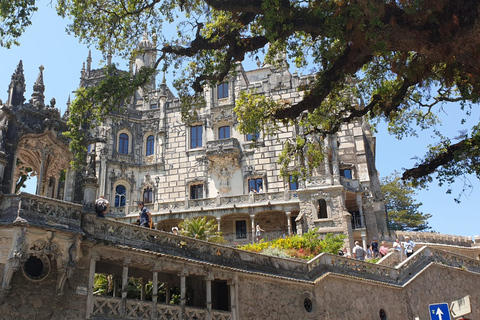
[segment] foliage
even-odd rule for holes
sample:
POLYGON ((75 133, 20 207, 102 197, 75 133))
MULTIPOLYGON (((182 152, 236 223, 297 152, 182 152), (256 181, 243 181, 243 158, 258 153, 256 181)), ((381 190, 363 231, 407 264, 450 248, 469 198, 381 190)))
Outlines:
POLYGON ((412 184, 409 182, 402 181, 398 174, 393 175, 382 179, 382 184, 381 188, 385 198, 385 202, 389 223, 389 229, 394 230, 423 231, 431 228, 428 224, 428 220, 433 215, 421 213, 419 209, 422 203, 418 203, 414 197, 416 194, 412 184))
POLYGON ((226 243, 222 235, 218 230, 218 225, 215 219, 207 219, 207 217, 197 217, 199 218, 186 219, 182 221, 179 225, 180 230, 179 231, 180 234, 186 236, 201 240, 204 240, 216 243, 226 243))
MULTIPOLYGON (((94 45, 105 54, 118 54, 130 60, 138 52, 137 43, 143 32, 157 35, 156 48, 159 54, 155 66, 163 70, 172 68, 177 79, 175 84, 184 107, 183 115, 192 115, 184 108, 196 107, 204 88, 224 81, 237 70, 238 62, 264 54, 266 63, 281 67, 291 60, 297 68, 310 69, 314 76, 304 87, 303 100, 271 102, 247 96, 240 100, 252 111, 257 104, 259 112, 245 112, 241 115, 247 131, 275 127, 277 122, 301 128, 299 139, 290 141, 283 156, 284 174, 290 165, 298 176, 307 176, 310 170, 301 171, 302 161, 317 161, 321 158, 320 141, 310 140, 317 135, 324 137, 339 130, 340 126, 365 116, 373 122, 387 121, 390 132, 400 138, 416 134, 416 130, 438 124, 437 114, 450 103, 454 103, 455 112, 463 112, 467 118, 480 98, 480 71, 479 2, 474 0, 416 1, 340 1, 336 0, 314 1, 284 0, 243 1, 223 0, 123 0, 56 0, 58 14, 73 20, 68 30, 87 44, 94 45), (174 39, 167 38, 166 27, 178 29, 174 39)), ((405 171, 402 176, 416 184, 424 184, 436 178, 442 183, 450 183, 455 176, 472 173, 480 177, 480 133, 477 125, 457 138, 437 134, 424 157, 419 159, 415 167, 405 171)), ((30 22, 31 15, 36 9, 34 0, 1 1, 0 45, 9 46, 30 22)), ((79 93, 87 115, 95 95, 79 93)), ((95 103, 102 109, 104 103, 95 103)))
POLYGON ((27 26, 31 25, 31 15, 39 9, 35 5, 35 0, 9 0, 7 1, 0 1, 0 47, 4 47, 9 48, 13 45, 19 45, 18 39, 23 33, 27 26))
POLYGON ((318 236, 317 229, 313 229, 301 235, 293 235, 266 242, 263 241, 238 247, 244 250, 276 256, 283 257, 293 257, 310 260, 319 254, 324 252, 328 253, 337 254, 340 249, 344 246, 345 235, 339 235, 327 234, 323 240, 318 236))
POLYGON ((94 286, 93 291, 94 295, 106 295, 111 293, 113 289, 113 277, 112 275, 104 274, 100 274, 96 273, 94 279, 94 286))

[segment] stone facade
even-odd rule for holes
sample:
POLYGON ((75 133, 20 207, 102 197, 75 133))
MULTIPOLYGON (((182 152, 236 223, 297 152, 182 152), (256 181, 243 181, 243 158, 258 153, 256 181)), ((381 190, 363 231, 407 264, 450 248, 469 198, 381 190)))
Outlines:
MULTIPOLYGON (((287 139, 294 139, 303 129, 298 127, 284 127, 275 136, 260 132, 256 142, 237 131, 237 118, 233 111, 235 100, 241 91, 254 90, 273 99, 295 102, 302 99, 303 92, 298 89, 312 78, 290 73, 287 68, 267 65, 253 71, 245 71, 240 64, 235 73, 218 86, 205 88, 205 103, 197 109, 198 117, 185 124, 182 119, 180 102, 163 81, 157 88, 154 79, 146 86, 152 90, 140 90, 126 103, 126 110, 107 119, 94 130, 89 151, 95 150, 97 157, 98 195, 104 195, 111 203, 111 217, 131 222, 138 218, 137 200, 146 202, 152 214, 157 229, 167 231, 184 219, 200 216, 218 220, 219 228, 228 240, 239 243, 254 241, 254 226, 258 221, 269 239, 287 233, 302 233, 317 226, 320 234, 330 233, 347 235, 347 247, 353 247, 354 240, 369 242, 373 237, 388 236, 384 206, 374 162, 375 140, 367 123, 361 120, 342 126, 340 133, 325 138, 324 146, 328 154, 323 164, 308 181, 300 181, 292 187, 287 176, 282 178, 277 160, 287 139), (257 193, 250 194, 252 186, 257 193)), ((92 70, 90 56, 81 74, 81 86, 92 86, 101 79, 102 70, 92 70)), ((148 50, 151 44, 146 37, 139 45, 147 51, 135 59, 134 71, 154 61, 154 53, 148 50)))

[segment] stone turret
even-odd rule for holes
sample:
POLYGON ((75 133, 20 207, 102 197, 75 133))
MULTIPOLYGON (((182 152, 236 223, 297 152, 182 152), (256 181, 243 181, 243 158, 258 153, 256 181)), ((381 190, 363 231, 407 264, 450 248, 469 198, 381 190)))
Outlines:
POLYGON ((25 90, 25 81, 23 69, 23 64, 21 59, 15 71, 12 76, 11 82, 9 87, 8 94, 7 106, 17 106, 22 105, 25 100, 24 96, 25 90))
MULTIPOLYGON (((142 67, 151 67, 155 64, 156 58, 156 39, 155 34, 152 38, 153 42, 148 39, 147 33, 144 33, 143 38, 138 44, 137 49, 138 53, 135 59, 134 70, 135 75, 142 67)), ((144 92, 144 88, 138 88, 135 94, 135 98, 136 104, 140 104, 143 100, 144 92)), ((146 83, 145 89, 147 91, 155 89, 156 85, 155 80, 155 76, 152 76, 150 83, 146 83)))
POLYGON ((42 64, 39 68, 39 73, 36 81, 33 86, 33 90, 32 97, 29 102, 35 107, 40 108, 44 106, 44 96, 45 86, 43 80, 43 72, 44 68, 42 64))

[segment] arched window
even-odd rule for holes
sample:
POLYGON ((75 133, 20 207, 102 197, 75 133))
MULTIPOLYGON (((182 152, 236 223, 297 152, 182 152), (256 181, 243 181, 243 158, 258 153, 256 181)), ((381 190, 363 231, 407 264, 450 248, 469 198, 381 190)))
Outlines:
POLYGON ((146 144, 146 156, 153 155, 154 153, 154 151, 155 139, 153 135, 151 135, 147 137, 146 144))
POLYGON ((126 191, 127 193, 126 187, 122 185, 118 185, 115 189, 115 207, 122 207, 126 205, 126 191))
POLYGON ((152 203, 153 201, 153 191, 151 187, 148 187, 144 189, 143 198, 143 202, 146 203, 152 203))
POLYGON ((119 144, 118 153, 123 154, 128 154, 128 150, 129 138, 127 134, 125 133, 121 133, 119 136, 119 144))

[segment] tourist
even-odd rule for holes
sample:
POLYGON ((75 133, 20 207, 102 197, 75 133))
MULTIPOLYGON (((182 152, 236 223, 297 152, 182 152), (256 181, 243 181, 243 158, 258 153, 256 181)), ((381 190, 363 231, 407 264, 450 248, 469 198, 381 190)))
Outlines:
POLYGON ((374 258, 375 256, 375 258, 379 256, 379 249, 377 239, 375 236, 373 239, 373 242, 371 243, 371 247, 373 255, 374 258))
POLYGON ((179 230, 178 227, 174 226, 175 227, 171 227, 173 228, 171 229, 173 234, 176 235, 178 235, 179 230))
POLYGON ((353 257, 358 260, 365 261, 366 251, 360 246, 358 241, 355 241, 355 246, 353 249, 353 257))
POLYGON ((412 241, 411 240, 409 236, 406 236, 405 238, 406 242, 404 242, 403 246, 405 250, 405 254, 407 257, 407 258, 411 256, 412 255, 414 251, 413 248, 415 247, 415 243, 412 241))
POLYGON ((386 241, 382 241, 381 246, 379 250, 380 256, 383 257, 387 255, 388 253, 388 249, 389 249, 386 243, 386 241))
POLYGON ((261 237, 261 232, 265 232, 259 225, 259 224, 257 221, 256 228, 256 234, 257 242, 259 242, 261 240, 262 236, 261 237))
POLYGON ((109 202, 105 199, 103 195, 101 195, 95 202, 95 212, 96 212, 98 217, 103 218, 105 218, 104 214, 105 214, 108 212, 109 208, 109 202))
POLYGON ((139 221, 139 225, 143 227, 150 228, 152 228, 152 220, 150 211, 145 207, 143 202, 139 200, 138 204, 139 210, 140 208, 139 221))
POLYGON ((395 251, 396 252, 401 252, 402 248, 402 245, 400 243, 398 237, 393 243, 393 248, 395 251))
POLYGON ((371 249, 371 246, 369 245, 367 245, 367 247, 366 254, 367 252, 366 258, 368 259, 372 259, 373 257, 373 253, 371 249))

